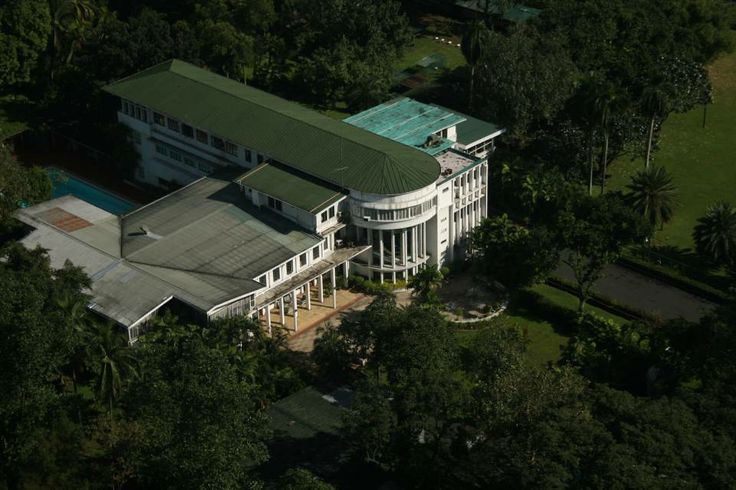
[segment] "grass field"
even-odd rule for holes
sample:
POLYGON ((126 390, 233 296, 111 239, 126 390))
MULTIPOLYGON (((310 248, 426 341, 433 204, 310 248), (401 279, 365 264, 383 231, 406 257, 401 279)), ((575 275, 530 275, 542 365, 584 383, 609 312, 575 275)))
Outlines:
MULTIPOLYGON (((672 114, 664 124, 660 140, 660 149, 654 154, 654 164, 664 166, 672 175, 679 190, 681 205, 676 211, 673 221, 657 233, 656 239, 658 244, 688 249, 692 248, 691 233, 698 217, 703 215, 707 206, 718 200, 725 200, 736 204, 736 51, 719 59, 709 68, 714 90, 714 102, 707 110, 706 128, 703 128, 703 107, 697 108, 685 114, 672 114)), ((611 168, 612 173, 609 189, 623 189, 633 174, 645 165, 641 158, 632 161, 626 156, 614 162, 611 168)))
POLYGON ((398 61, 394 67, 398 70, 402 70, 410 68, 426 56, 436 53, 443 55, 446 60, 446 69, 453 69, 466 63, 465 59, 459 47, 440 42, 432 37, 424 36, 417 36, 412 45, 405 50, 404 54, 398 61))
MULTIPOLYGON (((537 313, 522 305, 512 301, 502 318, 521 329, 526 335, 529 341, 526 354, 530 362, 540 365, 545 365, 549 362, 555 362, 560 358, 561 352, 567 343, 574 325, 557 323, 553 320, 543 318, 537 313)), ((573 311, 577 310, 577 297, 544 284, 540 284, 528 289, 543 300, 555 306, 573 311)), ((597 308, 588 306, 586 311, 617 322, 625 322, 625 320, 597 308)), ((472 342, 475 331, 469 330, 458 330, 461 342, 472 342)))

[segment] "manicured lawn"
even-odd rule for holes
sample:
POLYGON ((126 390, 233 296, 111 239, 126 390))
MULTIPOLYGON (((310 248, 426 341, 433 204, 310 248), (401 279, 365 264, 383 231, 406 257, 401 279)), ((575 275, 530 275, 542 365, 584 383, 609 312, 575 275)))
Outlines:
POLYGON ((399 60, 395 66, 396 70, 404 70, 412 67, 424 57, 435 53, 443 55, 446 61, 445 68, 452 69, 465 64, 465 60, 460 48, 455 45, 459 40, 455 41, 452 45, 446 44, 427 36, 417 36, 412 45, 405 50, 404 54, 399 60))
MULTIPOLYGON (((556 318, 542 318, 539 313, 520 303, 512 301, 508 308, 501 318, 516 326, 522 330, 530 341, 527 347, 527 356, 530 362, 544 365, 550 362, 555 362, 560 358, 561 352, 567 343, 574 324, 563 324, 556 318)), ((538 296, 540 300, 559 308, 573 311, 577 310, 577 299, 572 295, 541 283, 528 290, 538 296)), ((599 316, 623 323, 626 320, 589 305, 586 310, 599 316)), ((471 342, 475 331, 469 330, 458 330, 457 334, 463 344, 471 342)))
POLYGON ((25 120, 28 116, 21 113, 26 111, 22 110, 22 106, 28 102, 21 100, 15 100, 10 97, 2 97, 0 100, 0 141, 21 132, 27 128, 25 120))
MULTIPOLYGON (((681 206, 677 210, 673 221, 657 234, 656 239, 659 244, 689 249, 693 247, 691 234, 697 218, 703 215, 707 206, 718 200, 725 200, 736 204, 736 51, 717 60, 710 68, 714 91, 714 103, 708 107, 706 125, 703 129, 703 108, 699 107, 685 114, 672 114, 665 123, 660 137, 660 149, 654 154, 654 165, 663 165, 672 175, 680 193, 681 206)), ((613 162, 609 189, 623 189, 633 174, 645 166, 642 158, 632 161, 627 156, 613 162)))

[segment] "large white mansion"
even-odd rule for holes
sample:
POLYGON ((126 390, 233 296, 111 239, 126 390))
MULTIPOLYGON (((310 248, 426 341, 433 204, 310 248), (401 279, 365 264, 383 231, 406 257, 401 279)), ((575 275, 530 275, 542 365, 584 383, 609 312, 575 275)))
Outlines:
MULTIPOLYGON (((447 109, 401 97, 338 122, 309 109, 175 59, 106 86, 107 91, 121 99, 118 121, 129 128, 140 157, 136 178, 148 184, 171 189, 172 194, 119 218, 69 196, 20 211, 19 218, 35 229, 25 240, 26 246, 44 245, 58 267, 69 257, 92 277, 92 309, 128 328, 132 341, 138 336, 138 328, 162 306, 174 300, 209 318, 239 314, 257 314, 271 327, 271 312, 277 310, 283 320, 289 304, 311 308, 311 300, 324 301, 324 280, 335 286, 337 276, 347 276, 349 271, 382 281, 406 280, 425 264, 440 265, 461 257, 469 232, 487 215, 488 159, 494 140, 503 131, 493 125, 447 109)), ((293 327, 297 329, 298 307, 292 307, 293 327)))

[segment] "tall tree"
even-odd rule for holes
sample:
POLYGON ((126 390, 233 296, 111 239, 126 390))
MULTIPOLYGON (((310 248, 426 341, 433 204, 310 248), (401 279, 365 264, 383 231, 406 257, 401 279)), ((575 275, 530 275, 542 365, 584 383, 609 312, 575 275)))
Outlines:
POLYGON ((723 202, 718 202, 708 207, 705 215, 699 218, 693 232, 693 237, 698 253, 715 264, 729 266, 736 264, 736 208, 729 203, 723 202))
POLYGON ((639 172, 633 176, 627 187, 629 191, 626 198, 636 213, 642 216, 654 230, 657 226, 661 228, 673 218, 675 208, 679 205, 678 192, 672 178, 663 167, 653 167, 639 172))
POLYGON ((51 33, 51 15, 48 0, 6 0, 0 6, 0 92, 4 92, 11 85, 27 83, 32 81, 32 75, 38 66, 47 47, 51 33))
POLYGON ((635 243, 647 236, 648 228, 643 220, 631 210, 621 197, 615 194, 607 194, 598 198, 584 197, 570 209, 564 210, 559 213, 552 228, 556 230, 558 243, 563 250, 561 261, 571 269, 574 275, 579 303, 578 311, 582 315, 593 286, 602 275, 605 267, 617 259, 625 246, 635 243))
POLYGON ((144 337, 140 350, 144 375, 132 384, 124 399, 127 417, 141 428, 141 437, 133 441, 130 451, 134 456, 140 484, 153 488, 242 488, 254 480, 252 468, 267 458, 267 451, 264 442, 269 434, 267 420, 257 397, 257 388, 252 381, 241 377, 237 366, 220 350, 209 346, 201 328, 179 328, 148 342, 144 337))
POLYGON ((87 350, 89 358, 90 369, 95 375, 95 395, 99 403, 109 410, 109 415, 112 421, 113 415, 113 404, 120 396, 125 385, 138 375, 138 361, 125 335, 110 323, 102 322, 94 322, 86 335, 88 344, 87 350))
POLYGON ((657 119, 663 119, 666 115, 668 110, 667 89, 661 84, 656 84, 647 87, 644 91, 641 98, 641 106, 645 113, 649 115, 650 121, 647 142, 647 146, 645 162, 645 169, 649 169, 651 156, 653 138, 655 126, 657 119))
POLYGON ((624 104, 623 96, 619 90, 610 83, 605 83, 600 86, 594 101, 594 110, 599 118, 599 125, 603 138, 603 150, 601 164, 601 176, 600 191, 602 195, 605 190, 605 184, 607 176, 607 168, 609 153, 609 145, 612 121, 614 117, 618 115, 619 111, 623 110, 624 104))
POLYGON ((47 431, 61 408, 62 396, 58 389, 61 383, 60 374, 79 341, 67 312, 58 307, 59 302, 68 297, 84 300, 83 288, 88 287, 89 281, 80 270, 68 265, 57 271, 51 269, 48 257, 42 249, 28 251, 19 244, 11 244, 2 250, 0 264, 0 338, 0 391, 0 472, 8 488, 14 489, 22 487, 22 476, 47 435, 47 431))
POLYGON ((485 118, 503 123, 511 136, 523 142, 529 139, 528 131, 531 126, 551 120, 563 107, 572 92, 576 71, 565 49, 553 38, 541 37, 533 28, 521 28, 513 31, 509 37, 499 33, 492 33, 482 59, 478 62, 477 87, 478 113, 485 118))
POLYGON ((0 141, 0 227, 5 227, 11 218, 13 213, 19 206, 32 204, 51 198, 52 185, 47 173, 41 167, 25 167, 19 164, 0 141))
POLYGON ((467 25, 462 38, 461 47, 462 52, 467 62, 471 69, 470 80, 470 86, 468 104, 472 108, 474 97, 474 91, 476 75, 476 67, 479 61, 484 57, 484 53, 489 47, 491 40, 491 33, 484 20, 474 20, 467 25))
POLYGON ((556 266, 559 260, 559 251, 554 244, 548 231, 542 226, 529 229, 512 223, 506 214, 497 217, 485 219, 474 229, 472 235, 472 245, 474 261, 480 272, 512 289, 528 286, 545 278, 556 266))

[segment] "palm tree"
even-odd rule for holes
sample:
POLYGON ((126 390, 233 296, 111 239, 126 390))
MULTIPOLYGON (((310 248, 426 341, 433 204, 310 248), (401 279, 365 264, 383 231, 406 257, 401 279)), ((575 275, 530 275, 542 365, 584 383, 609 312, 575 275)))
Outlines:
POLYGON ((488 44, 491 38, 491 33, 484 21, 480 20, 476 20, 469 24, 463 36, 461 44, 461 50, 471 68, 470 92, 469 97, 469 105, 472 104, 474 96, 475 70, 478 63, 482 58, 487 49, 488 44))
POLYGON ((639 172, 632 177, 631 182, 627 187, 629 191, 627 198, 633 209, 645 219, 654 229, 658 224, 660 228, 672 219, 675 209, 679 203, 677 189, 673 183, 673 179, 667 172, 664 167, 653 167, 639 172))
POLYGON ((718 265, 723 265, 732 267, 736 266, 736 208, 727 202, 718 202, 708 207, 704 217, 699 218, 693 232, 693 238, 696 245, 696 249, 699 254, 718 265))
POLYGON ((125 336, 120 333, 111 323, 96 323, 92 329, 90 337, 90 361, 97 376, 95 390, 98 401, 106 403, 109 407, 111 420, 113 402, 119 397, 123 386, 129 378, 138 377, 137 360, 125 336))
POLYGON ((666 88, 662 83, 646 88, 642 95, 641 104, 643 109, 650 117, 650 125, 648 135, 647 147, 645 164, 645 168, 649 169, 650 165, 653 136, 655 124, 656 120, 665 116, 668 110, 668 103, 666 93, 666 88))
POLYGON ((55 57, 63 55, 65 64, 70 63, 76 48, 80 41, 84 39, 86 32, 93 24, 98 15, 98 9, 93 0, 54 0, 52 4, 52 31, 53 35, 52 44, 55 57))
POLYGON ((426 304, 437 303, 436 290, 441 284, 444 278, 443 272, 434 265, 421 268, 409 281, 409 287, 413 290, 412 294, 418 298, 421 303, 426 304))

